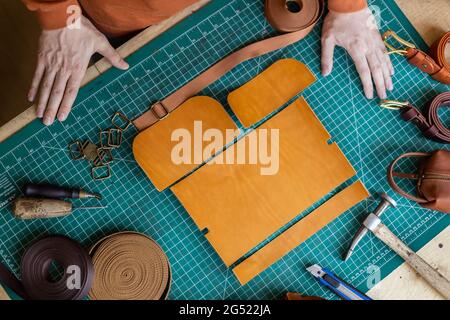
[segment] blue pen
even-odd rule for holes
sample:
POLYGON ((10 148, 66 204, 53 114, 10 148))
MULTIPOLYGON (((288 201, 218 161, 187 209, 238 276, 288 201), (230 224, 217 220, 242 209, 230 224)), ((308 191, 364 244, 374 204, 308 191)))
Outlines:
POLYGON ((329 269, 323 268, 316 264, 309 267, 307 269, 320 283, 331 290, 345 300, 372 300, 371 298, 362 293, 352 286, 333 274, 329 269))

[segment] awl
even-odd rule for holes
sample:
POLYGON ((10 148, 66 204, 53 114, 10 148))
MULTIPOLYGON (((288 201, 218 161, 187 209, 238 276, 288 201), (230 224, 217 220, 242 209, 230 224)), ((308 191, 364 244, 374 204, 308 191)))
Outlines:
POLYGON ((90 193, 78 188, 69 188, 60 186, 45 184, 38 184, 28 183, 24 185, 23 190, 24 196, 29 197, 39 197, 59 199, 65 199, 72 198, 70 199, 87 198, 96 198, 101 200, 101 195, 94 193, 90 193))
POLYGON ((12 206, 13 213, 16 218, 24 220, 46 218, 53 218, 66 216, 72 213, 73 210, 90 209, 103 209, 107 207, 103 206, 81 207, 73 207, 71 202, 60 200, 54 199, 36 198, 18 197, 13 203, 13 208, 12 206))

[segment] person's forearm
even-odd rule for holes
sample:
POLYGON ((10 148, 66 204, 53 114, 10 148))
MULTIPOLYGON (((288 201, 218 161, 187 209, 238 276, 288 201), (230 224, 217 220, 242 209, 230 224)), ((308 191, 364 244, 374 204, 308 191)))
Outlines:
POLYGON ((50 30, 62 28, 67 25, 67 20, 70 14, 69 8, 74 5, 79 6, 78 1, 76 0, 22 0, 29 10, 37 12, 36 13, 42 28, 46 30, 50 30))
POLYGON ((328 2, 328 6, 329 10, 339 12, 353 12, 361 10, 367 7, 367 1, 365 0, 329 0, 328 2))

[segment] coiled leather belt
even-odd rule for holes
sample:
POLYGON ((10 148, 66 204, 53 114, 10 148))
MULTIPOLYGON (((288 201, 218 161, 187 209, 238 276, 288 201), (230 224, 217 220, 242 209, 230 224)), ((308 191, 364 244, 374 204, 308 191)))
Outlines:
POLYGON ((446 33, 431 46, 429 52, 426 53, 418 49, 411 43, 401 38, 393 31, 387 31, 383 36, 387 47, 391 50, 390 53, 396 53, 405 56, 410 64, 413 65, 429 75, 434 79, 445 84, 450 85, 450 65, 446 59, 445 50, 450 41, 450 31, 446 33), (406 47, 403 49, 398 49, 389 44, 387 41, 391 36, 406 47))
POLYGON ((102 239, 91 248, 90 252, 95 270, 95 280, 89 295, 90 299, 103 300, 156 300, 165 299, 169 293, 171 280, 171 274, 168 259, 158 244, 143 234, 132 232, 124 232, 114 234, 102 239))
POLYGON ((24 299, 39 300, 75 300, 82 299, 88 295, 92 299, 108 300, 113 299, 155 300, 167 298, 170 289, 171 275, 168 259, 157 243, 143 234, 132 232, 122 232, 113 234, 102 239, 93 246, 88 252, 79 244, 73 240, 59 235, 46 237, 34 243, 26 249, 21 261, 21 269, 22 281, 18 280, 5 266, 0 263, 0 281, 24 299), (52 261, 56 261, 66 271, 71 266, 77 266, 79 270, 79 288, 72 289, 67 285, 71 273, 65 273, 60 280, 53 282, 49 279, 49 269, 52 261))
POLYGON ((450 107, 450 92, 445 92, 437 96, 430 102, 425 111, 425 113, 423 113, 417 108, 408 102, 402 102, 390 100, 384 100, 381 104, 382 107, 401 110, 402 112, 401 116, 405 121, 412 122, 421 130, 425 137, 443 143, 450 143, 450 129, 446 128, 439 117, 439 109, 442 107, 450 107))
POLYGON ((21 271, 22 281, 20 281, 4 266, 0 262, 0 281, 24 299, 41 300, 78 300, 84 298, 88 293, 92 285, 94 274, 93 264, 87 252, 83 247, 73 240, 67 237, 59 235, 54 235, 42 239, 35 242, 25 250, 21 262, 21 271), (53 282, 49 278, 49 269, 53 261, 57 262, 67 272, 70 266, 78 266, 79 285, 71 288, 66 284, 72 280, 68 278, 77 273, 72 273, 65 272, 59 280, 53 282))
POLYGON ((306 1, 266 0, 265 5, 265 13, 268 20, 276 30, 284 33, 284 34, 260 41, 249 45, 233 53, 214 65, 210 68, 164 99, 152 105, 149 110, 134 120, 133 122, 137 129, 142 130, 161 120, 167 116, 185 101, 195 95, 239 64, 250 59, 257 57, 282 48, 299 41, 307 36, 312 30, 323 13, 324 4, 324 0, 310 0, 306 1))

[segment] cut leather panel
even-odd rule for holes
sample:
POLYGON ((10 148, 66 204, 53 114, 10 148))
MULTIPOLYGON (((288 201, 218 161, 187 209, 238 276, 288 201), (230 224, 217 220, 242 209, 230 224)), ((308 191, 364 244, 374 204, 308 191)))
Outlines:
POLYGON ((369 194, 362 182, 358 181, 337 194, 277 237, 234 268, 233 271, 236 276, 242 285, 246 284, 249 281, 283 257, 345 212, 357 204, 369 197, 369 194))
POLYGON ((294 59, 283 59, 276 62, 253 79, 239 88, 230 93, 228 97, 228 102, 233 111, 244 126, 247 127, 251 126, 282 106, 296 95, 315 82, 316 78, 304 64, 294 59))
MULTIPOLYGON (((175 185, 171 189, 194 220, 200 230, 208 229, 206 237, 227 266, 231 265, 298 215, 344 182, 354 176, 356 172, 335 143, 328 145, 330 136, 304 99, 300 98, 262 125, 256 131, 264 129, 279 129, 279 172, 274 175, 261 175, 261 165, 243 164, 207 164, 175 185)), ((245 139, 241 139, 235 145, 245 143, 245 139)))
POLYGON ((194 143, 194 121, 201 121, 203 131, 212 128, 220 130, 223 134, 224 140, 223 146, 233 141, 233 137, 227 137, 225 133, 226 129, 237 129, 235 124, 223 108, 220 103, 210 97, 198 96, 188 100, 170 114, 170 116, 162 120, 138 134, 134 140, 133 145, 133 153, 137 162, 158 190, 162 191, 199 166, 200 164, 194 162, 193 156, 196 151, 202 152, 198 148, 203 148, 206 143, 198 145, 194 143), (187 164, 175 164, 171 157, 173 148, 180 142, 172 140, 172 133, 177 129, 184 129, 188 130, 191 136, 191 161, 187 164))

